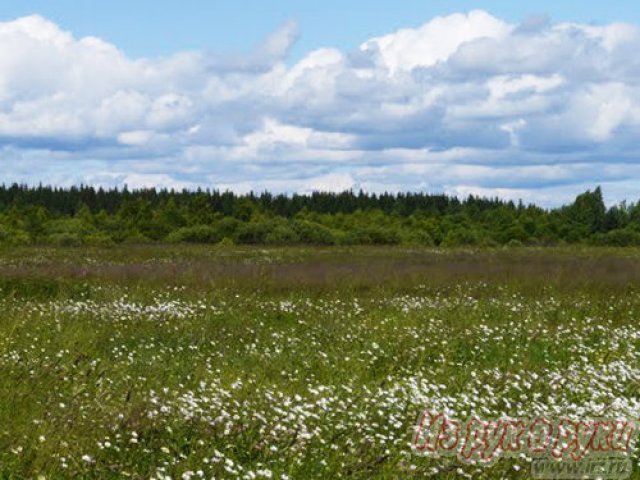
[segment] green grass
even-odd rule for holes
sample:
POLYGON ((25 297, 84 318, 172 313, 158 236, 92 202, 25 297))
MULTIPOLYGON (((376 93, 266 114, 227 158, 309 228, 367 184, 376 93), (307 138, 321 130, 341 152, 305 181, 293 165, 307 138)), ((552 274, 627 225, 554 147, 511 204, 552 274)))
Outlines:
POLYGON ((158 246, 84 250, 37 248, 1 252, 0 263, 0 478, 200 478, 267 478, 457 478, 461 473, 479 478, 530 478, 528 459, 502 460, 490 467, 459 465, 455 459, 418 458, 409 448, 415 421, 422 410, 448 408, 461 419, 476 413, 491 419, 505 414, 526 417, 549 412, 592 417, 607 413, 637 418, 640 371, 640 254, 634 250, 525 250, 450 251, 361 248, 355 249, 259 249, 158 246))

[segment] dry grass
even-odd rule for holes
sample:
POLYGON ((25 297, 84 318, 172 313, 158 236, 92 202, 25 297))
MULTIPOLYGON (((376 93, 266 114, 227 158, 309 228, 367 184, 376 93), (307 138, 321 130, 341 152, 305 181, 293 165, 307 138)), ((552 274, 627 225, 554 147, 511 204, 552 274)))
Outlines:
POLYGON ((159 247, 107 250, 43 250, 31 255, 17 254, 0 265, 0 278, 7 280, 76 280, 134 283, 184 284, 206 287, 226 286, 282 290, 303 288, 312 290, 367 289, 383 287, 410 288, 416 285, 439 286, 463 282, 481 282, 520 285, 524 287, 554 286, 560 288, 626 288, 640 283, 640 258, 634 251, 616 250, 507 250, 447 251, 395 249, 391 248, 255 250, 240 249, 224 250, 202 247, 191 249, 188 255, 181 255, 182 247, 159 247))

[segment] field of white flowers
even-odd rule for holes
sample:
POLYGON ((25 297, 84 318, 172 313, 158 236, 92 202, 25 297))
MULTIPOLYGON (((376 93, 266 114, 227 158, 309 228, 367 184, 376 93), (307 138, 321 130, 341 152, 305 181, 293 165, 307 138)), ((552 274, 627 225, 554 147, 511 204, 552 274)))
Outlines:
POLYGON ((411 441, 417 418, 426 407, 463 419, 476 414, 484 418, 550 416, 639 418, 640 410, 640 294, 633 281, 565 286, 540 278, 528 285, 500 274, 430 283, 428 268, 421 280, 363 286, 344 277, 339 285, 290 280, 280 289, 275 278, 247 281, 247 285, 200 283, 189 277, 190 268, 182 267, 187 273, 164 283, 143 275, 119 280, 107 275, 62 278, 53 270, 2 281, 0 295, 0 478, 156 478, 160 479, 259 478, 529 478, 531 458, 504 459, 489 467, 462 465, 453 458, 429 459, 412 454, 411 441))

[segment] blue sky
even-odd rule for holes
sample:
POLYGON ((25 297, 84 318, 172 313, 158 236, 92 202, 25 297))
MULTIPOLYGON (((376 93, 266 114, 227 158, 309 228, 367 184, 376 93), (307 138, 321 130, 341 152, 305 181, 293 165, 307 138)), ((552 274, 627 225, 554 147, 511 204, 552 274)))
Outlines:
POLYGON ((640 65, 640 12, 635 1, 573 2, 456 1, 348 2, 148 1, 0 1, 0 174, 5 182, 147 186, 285 191, 338 190, 349 188, 377 191, 420 190, 460 194, 496 195, 554 206, 567 201, 583 190, 602 184, 608 203, 640 197, 640 65))
POLYGON ((355 48, 366 39, 402 28, 419 26, 434 16, 468 11, 480 8, 509 21, 518 22, 530 15, 547 15, 554 21, 571 21, 600 24, 618 21, 640 22, 640 9, 634 0, 583 1, 539 0, 535 2, 521 2, 510 0, 486 1, 404 0, 397 2, 374 0, 326 0, 322 1, 278 0, 263 2, 256 0, 193 0, 171 1, 147 0, 114 0, 99 2, 92 0, 32 0, 10 1, 2 0, 0 4, 0 18, 5 20, 36 13, 48 18, 79 36, 94 35, 116 44, 130 56, 151 56, 164 55, 190 49, 243 50, 251 48, 289 19, 294 19, 300 24, 302 34, 293 52, 294 59, 315 48, 330 46, 346 49, 355 48))

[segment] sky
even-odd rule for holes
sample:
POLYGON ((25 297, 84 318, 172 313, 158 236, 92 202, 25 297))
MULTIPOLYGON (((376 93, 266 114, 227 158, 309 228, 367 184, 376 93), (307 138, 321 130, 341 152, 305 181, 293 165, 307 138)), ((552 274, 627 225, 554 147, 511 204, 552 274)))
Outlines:
POLYGON ((598 2, 428 1, 406 0, 399 2, 366 1, 151 1, 25 0, 17 3, 0 0, 0 177, 2 181, 62 185, 85 183, 104 186, 191 188, 204 187, 240 191, 309 192, 314 190, 421 191, 459 195, 499 196, 553 207, 570 201, 578 193, 602 185, 607 203, 640 199, 640 20, 635 0, 598 2))

